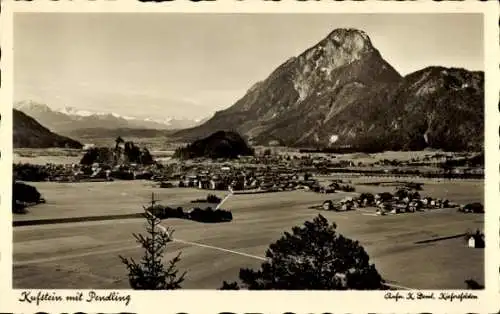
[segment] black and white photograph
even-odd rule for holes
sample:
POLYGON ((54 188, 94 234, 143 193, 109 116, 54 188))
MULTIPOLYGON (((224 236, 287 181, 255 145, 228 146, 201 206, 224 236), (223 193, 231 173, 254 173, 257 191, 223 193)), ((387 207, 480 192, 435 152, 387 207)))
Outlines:
POLYGON ((485 190, 485 21, 482 13, 198 13, 25 12, 13 14, 12 289, 211 290, 485 290, 486 214, 485 190))

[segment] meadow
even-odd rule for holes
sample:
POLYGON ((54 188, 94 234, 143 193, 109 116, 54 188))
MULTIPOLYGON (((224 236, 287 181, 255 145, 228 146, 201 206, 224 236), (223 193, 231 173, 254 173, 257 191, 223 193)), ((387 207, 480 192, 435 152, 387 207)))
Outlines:
MULTIPOLYGON (((233 212, 233 221, 224 223, 202 223, 177 219, 165 219, 161 224, 175 228, 174 241, 167 246, 166 258, 171 258, 182 251, 180 269, 188 272, 182 288, 193 289, 218 289, 224 280, 236 280, 241 267, 257 268, 264 260, 266 248, 286 231, 320 214, 338 225, 338 231, 347 237, 360 241, 384 278, 401 287, 424 289, 463 289, 465 279, 473 279, 484 285, 484 250, 467 247, 463 237, 417 245, 418 241, 452 236, 464 233, 468 230, 483 229, 484 215, 458 213, 455 209, 440 209, 428 212, 411 213, 388 216, 374 216, 375 209, 368 208, 344 213, 320 211, 310 208, 328 199, 341 199, 354 193, 319 194, 305 191, 295 191, 250 195, 233 195, 222 207, 233 212)), ((144 233, 145 220, 138 218, 103 221, 14 227, 13 288, 60 288, 129 289, 126 270, 118 258, 118 254, 139 259, 142 254, 132 236, 133 232, 144 233)), ((147 181, 116 181, 97 183, 55 183, 47 182, 33 183, 46 199, 47 203, 30 208, 28 215, 14 215, 14 220, 33 220, 50 218, 140 213, 151 197, 151 192, 164 205, 187 206, 191 200, 206 196, 208 191, 186 188, 159 189, 147 181)), ((427 180, 420 194, 435 197, 445 197, 454 202, 463 203, 483 200, 483 182, 478 180, 451 181, 427 180)), ((392 190, 388 187, 356 184, 357 191, 392 190)), ((353 183, 363 178, 352 178, 353 183)), ((217 192, 222 197, 226 192, 217 192)))

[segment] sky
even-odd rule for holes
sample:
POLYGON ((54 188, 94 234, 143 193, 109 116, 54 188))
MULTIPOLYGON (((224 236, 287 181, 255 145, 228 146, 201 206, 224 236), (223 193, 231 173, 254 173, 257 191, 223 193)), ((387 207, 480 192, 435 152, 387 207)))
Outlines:
POLYGON ((433 65, 460 67, 472 70, 484 70, 483 18, 480 14, 195 14, 169 13, 16 13, 14 17, 14 101, 30 100, 46 104, 55 109, 67 107, 99 112, 114 112, 125 116, 165 118, 170 117, 197 119, 206 117, 233 104, 255 83, 264 79, 278 66, 293 56, 298 55, 321 40, 335 28, 352 27, 365 31, 382 56, 402 75, 433 65))

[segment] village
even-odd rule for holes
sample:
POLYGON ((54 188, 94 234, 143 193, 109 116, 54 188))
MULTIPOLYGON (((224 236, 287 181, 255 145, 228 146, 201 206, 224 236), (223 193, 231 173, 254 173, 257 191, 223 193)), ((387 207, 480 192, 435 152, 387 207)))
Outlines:
MULTIPOLYGON (((434 152, 401 158, 385 153, 380 156, 369 154, 323 154, 283 151, 267 148, 257 150, 253 155, 230 158, 197 157, 186 159, 173 156, 156 158, 157 153, 118 137, 113 146, 101 147, 89 146, 79 152, 70 152, 79 159, 71 162, 50 162, 39 164, 26 162, 13 164, 13 204, 14 226, 21 233, 25 226, 50 225, 54 232, 67 222, 85 226, 93 221, 118 222, 137 228, 144 211, 179 229, 180 243, 206 243, 196 224, 208 224, 212 235, 218 234, 218 241, 209 245, 219 248, 233 247, 239 241, 248 242, 257 257, 264 251, 255 251, 286 228, 302 221, 301 215, 308 216, 321 213, 333 221, 340 220, 346 233, 366 243, 369 249, 403 251, 423 246, 431 252, 434 242, 447 248, 442 252, 457 252, 441 257, 447 259, 456 254, 474 255, 469 264, 475 266, 485 245, 483 200, 481 196, 484 155, 470 154, 465 155, 434 152), (404 248, 385 240, 384 235, 395 233, 403 237, 404 248), (256 234, 250 235, 240 228, 255 229, 256 234), (373 237, 381 237, 379 244, 370 244, 373 237), (257 216, 262 226, 251 224, 257 216), (394 229, 395 218, 402 227, 394 229), (266 240, 259 238, 267 232, 266 240), (380 226, 373 230, 373 223, 380 226), (274 225, 270 230, 266 225, 274 225)), ((425 287, 424 283, 394 270, 399 262, 375 253, 374 257, 387 276, 398 278, 410 286, 425 287)), ((91 225, 92 232, 113 238, 126 236, 128 229, 101 229, 106 225, 91 225)), ((222 274, 209 281, 197 276, 187 283, 188 288, 208 287, 212 289, 222 274)), ((482 282, 477 268, 465 272, 473 283, 482 282)), ((101 287, 104 275, 87 279, 83 284, 101 287)), ((17 270, 18 284, 25 286, 27 278, 21 268, 17 270)), ((442 278, 442 286, 459 287, 458 281, 442 278)), ((200 263, 201 250, 185 262, 200 263)), ((232 267, 237 267, 238 259, 231 259, 232 267)), ((98 245, 112 246, 113 240, 107 245, 107 240, 98 245)), ((82 246, 95 245, 84 240, 82 246)), ((88 264, 97 265, 91 257, 88 264)), ((127 287, 124 281, 117 286, 127 287)), ((53 283, 65 281, 61 278, 53 283)))
MULTIPOLYGON (((51 224, 51 229, 59 230, 59 224, 70 223, 87 225, 93 221, 115 221, 137 227, 137 221, 146 213, 180 229, 181 243, 187 238, 198 243, 203 236, 193 224, 210 224, 211 235, 220 235, 216 248, 232 247, 238 240, 259 246, 268 244, 268 237, 274 237, 288 226, 302 221, 301 215, 310 216, 314 213, 324 215, 333 221, 340 219, 347 233, 368 244, 368 248, 401 251, 407 250, 384 240, 383 235, 395 232, 405 239, 404 246, 413 249, 424 245, 429 251, 436 242, 452 251, 474 250, 484 248, 485 238, 483 227, 484 208, 482 196, 478 193, 482 187, 481 179, 484 167, 484 155, 433 152, 409 154, 395 153, 371 154, 362 153, 346 154, 307 153, 266 147, 247 150, 249 154, 235 156, 233 151, 219 150, 217 142, 206 141, 211 144, 198 150, 203 153, 210 152, 211 156, 192 156, 187 146, 171 154, 155 151, 119 137, 109 146, 88 145, 80 151, 68 152, 74 157, 72 162, 50 162, 50 155, 45 163, 16 162, 13 166, 13 202, 14 226, 21 232, 24 226, 51 224), (271 230, 257 225, 251 228, 258 232, 271 232, 264 241, 257 233, 249 238, 246 232, 241 233, 241 228, 255 221, 255 214, 262 225, 277 224, 271 230), (379 244, 371 246, 370 236, 382 238, 379 244), (406 227, 393 229, 394 218, 406 227), (372 230, 372 225, 378 218, 380 227, 372 230), (179 152, 190 156, 185 159, 179 152)), ((388 276, 402 278, 418 286, 422 284, 387 267, 393 263, 382 256, 379 264, 388 276)), ((112 237, 125 234, 127 229, 105 230, 97 226, 88 227, 112 237)), ((211 282, 195 277, 187 287, 213 287, 211 282)), ((473 282, 481 281, 475 268, 470 274, 473 282)), ((442 285, 458 285, 444 278, 442 285)), ((474 252, 475 259, 470 261, 472 266, 481 253, 474 252)), ((196 264, 200 261, 196 254, 191 262, 196 264)), ((26 278, 20 270, 19 275, 23 283, 26 278)), ((89 277, 94 287, 100 284, 89 277)))
MULTIPOLYGON (((141 148, 132 142, 117 137, 114 147, 97 147, 90 145, 84 147, 80 163, 39 165, 16 163, 13 168, 14 181, 37 182, 94 182, 120 180, 149 180, 157 183, 160 188, 192 188, 217 191, 230 191, 235 194, 248 193, 266 193, 301 190, 327 194, 338 192, 355 192, 356 188, 352 183, 352 179, 369 177, 386 178, 396 186, 379 193, 363 193, 356 199, 348 198, 337 204, 325 199, 322 208, 326 210, 349 210, 361 207, 375 207, 379 215, 420 211, 425 209, 446 208, 458 208, 463 212, 485 212, 481 204, 456 204, 444 199, 433 199, 419 194, 423 184, 410 181, 418 178, 433 179, 472 179, 483 176, 484 170, 484 155, 462 156, 455 157, 439 153, 426 155, 422 158, 414 157, 408 160, 398 160, 380 159, 369 162, 361 158, 342 159, 343 155, 315 154, 279 153, 268 148, 252 156, 240 156, 236 159, 224 159, 196 158, 187 160, 171 158, 164 162, 156 161, 147 148, 141 148), (416 166, 426 165, 428 170, 423 172, 412 170, 416 166)), ((363 185, 373 185, 378 183, 371 182, 363 185)))
MULTIPOLYGON (((18 213, 35 204, 45 202, 44 198, 35 188, 28 186, 29 182, 48 182, 73 184, 139 180, 152 183, 159 189, 192 189, 212 191, 222 191, 234 195, 272 193, 299 191, 324 195, 323 200, 310 208, 318 210, 340 212, 359 210, 364 211, 368 210, 367 214, 380 216, 431 211, 441 209, 454 209, 458 212, 480 214, 484 213, 484 207, 481 202, 456 203, 444 198, 426 196, 422 192, 424 184, 422 180, 443 180, 474 179, 483 173, 484 155, 451 157, 440 153, 403 160, 380 159, 367 163, 366 158, 356 162, 356 158, 344 159, 342 155, 316 154, 297 154, 277 153, 268 148, 253 156, 240 156, 236 159, 226 159, 196 158, 187 160, 172 158, 162 162, 157 161, 149 151, 119 137, 114 147, 99 147, 89 146, 84 148, 80 163, 64 164, 49 163, 44 165, 14 163, 14 187, 13 210, 18 213), (408 169, 414 168, 414 164, 426 164, 431 171, 416 173, 408 169), (344 193, 344 197, 328 197, 344 193), (373 178, 364 183, 366 178, 373 178)), ((219 202, 209 203, 183 208, 168 204, 157 205, 150 210, 162 218, 185 218, 197 221, 229 221, 233 219, 230 209, 221 209, 219 202)), ((476 234, 485 235, 482 231, 477 230, 476 234)))

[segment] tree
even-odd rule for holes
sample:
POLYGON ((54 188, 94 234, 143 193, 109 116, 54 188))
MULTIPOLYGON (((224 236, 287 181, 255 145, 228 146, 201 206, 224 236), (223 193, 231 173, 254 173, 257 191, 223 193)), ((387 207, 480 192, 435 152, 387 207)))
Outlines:
POLYGON ((484 289, 484 285, 479 284, 478 282, 472 279, 467 279, 469 280, 465 280, 465 284, 467 285, 467 289, 477 290, 484 289))
MULTIPOLYGON (((374 265, 369 263, 369 256, 358 242, 349 239, 337 233, 335 224, 330 224, 323 216, 319 215, 311 221, 306 221, 304 225, 292 228, 292 233, 287 232, 277 241, 270 246, 266 253, 267 261, 261 264, 261 269, 255 271, 251 269, 241 269, 239 276, 244 288, 252 290, 341 290, 352 289, 363 290, 384 288, 384 282, 374 265)), ((241 288, 237 283, 224 282, 221 290, 233 290, 241 288)))
POLYGON ((122 136, 118 136, 115 140, 115 150, 117 150, 120 144, 125 142, 124 141, 121 137, 122 136))
MULTIPOLYGON (((140 263, 136 263, 133 258, 129 259, 119 256, 121 260, 126 266, 129 272, 129 281, 132 288, 139 290, 168 290, 180 288, 186 274, 185 272, 178 276, 177 264, 180 260, 180 252, 176 257, 169 261, 169 265, 166 268, 162 260, 164 251, 166 244, 172 241, 173 229, 167 228, 163 228, 160 224, 161 220, 153 215, 144 207, 147 224, 146 229, 149 235, 148 237, 138 234, 133 234, 134 237, 141 246, 145 250, 144 255, 140 263)), ((154 198, 154 194, 152 194, 151 207, 155 206, 156 202, 154 198)))

